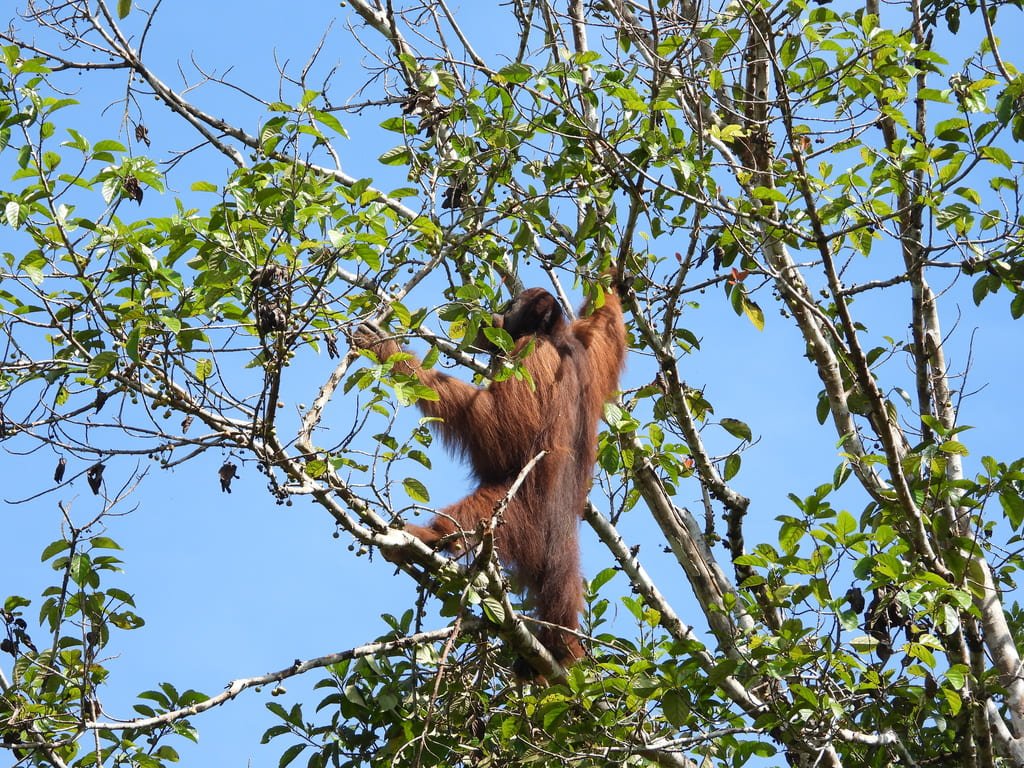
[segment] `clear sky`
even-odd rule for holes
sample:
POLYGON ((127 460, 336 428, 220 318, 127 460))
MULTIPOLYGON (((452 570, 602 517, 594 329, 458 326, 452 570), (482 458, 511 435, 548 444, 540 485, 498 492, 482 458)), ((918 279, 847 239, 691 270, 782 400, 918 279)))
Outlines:
MULTIPOLYGON (((153 465, 139 490, 122 510, 135 506, 131 514, 109 519, 109 534, 122 545, 125 573, 115 585, 132 590, 146 627, 116 636, 104 704, 110 717, 129 717, 136 694, 163 681, 215 695, 230 680, 288 667, 293 660, 344 650, 387 631, 378 614, 402 612, 414 604, 414 584, 379 557, 355 557, 324 512, 300 497, 291 507, 275 506, 260 472, 246 464, 230 495, 220 493, 216 473, 221 457, 210 456, 164 472, 153 465)), ((832 430, 817 425, 814 410, 819 386, 793 325, 773 311, 765 294, 767 328, 760 333, 711 293, 688 325, 702 340, 702 349, 681 362, 689 386, 705 390, 718 415, 746 420, 760 441, 745 454, 736 489, 754 499, 746 542, 775 539, 774 516, 794 511, 785 494, 805 495, 830 477, 839 457, 832 430)), ((333 2, 194 2, 178 0, 163 5, 149 41, 150 65, 171 85, 179 88, 178 63, 191 75, 190 58, 269 100, 277 99, 278 80, 275 59, 300 67, 333 17, 320 70, 336 65, 335 100, 352 96, 365 80, 364 53, 345 28, 354 16, 333 2)), ((1019 337, 1000 298, 974 310, 968 281, 960 280, 943 298, 950 365, 959 372, 972 362, 968 392, 987 387, 963 403, 961 421, 978 427, 966 436, 971 469, 985 453, 1007 458, 1019 453, 1021 359, 1019 337)), ((31 455, 4 453, 0 541, 9 542, 0 561, 0 593, 32 598, 34 615, 41 590, 55 578, 38 563, 42 548, 61 534, 58 501, 67 502, 81 520, 98 507, 84 482, 26 503, 10 503, 47 489, 57 455, 44 449, 31 455)), ((275 766, 285 744, 258 745, 262 732, 277 721, 264 709, 267 693, 248 692, 235 702, 197 718, 201 745, 175 742, 187 766, 275 766)), ((96 73, 62 78, 84 103, 72 113, 74 126, 94 140, 120 134, 120 107, 103 108, 124 93, 123 73, 96 73)), ((646 566, 683 615, 697 618, 677 568, 657 556, 661 549, 655 525, 640 507, 621 524, 628 541, 640 543, 646 566)), ((394 171, 375 165, 374 159, 394 142, 373 121, 342 118, 352 138, 340 148, 347 173, 378 178, 394 171)), ((200 206, 209 202, 187 191, 195 179, 222 183, 227 164, 211 153, 200 153, 171 172, 169 193, 145 200, 153 214, 172 212, 176 194, 200 206)), ((155 159, 194 145, 198 138, 155 102, 144 107, 155 159)), ((209 83, 194 94, 198 104, 254 131, 262 111, 232 91, 209 83)), ((434 444, 431 494, 438 507, 457 499, 467 488, 465 467, 445 459, 439 442, 434 444)), ((909 303, 897 288, 870 309, 873 333, 906 338, 909 303)), ((590 576, 611 562, 592 537, 584 530, 584 568, 590 576)), ((315 700, 308 693, 318 674, 286 683, 289 693, 278 701, 315 700)), ((650 372, 639 355, 628 361, 626 387, 649 380, 650 372)), ((698 510, 701 496, 696 480, 681 482, 678 503, 698 510)), ((110 480, 127 477, 136 461, 119 457, 108 468, 110 480)), ((0 174, 8 179, 11 159, 0 154, 0 174)), ((479 10, 477 27, 487 30, 487 11, 479 10)), ((856 497, 851 512, 858 517, 863 499, 856 497)), ((906 372, 893 371, 911 391, 906 372)))

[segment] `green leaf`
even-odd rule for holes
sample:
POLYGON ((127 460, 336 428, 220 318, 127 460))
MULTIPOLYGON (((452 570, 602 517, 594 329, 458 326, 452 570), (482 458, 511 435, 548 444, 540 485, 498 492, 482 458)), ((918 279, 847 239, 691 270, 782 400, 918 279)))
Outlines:
POLYGON ((103 152, 111 152, 120 153, 126 151, 126 147, 120 142, 110 139, 104 139, 99 141, 94 145, 93 150, 94 153, 103 152))
POLYGON ((823 425, 827 419, 831 411, 830 403, 827 395, 823 390, 819 394, 816 406, 816 417, 819 424, 823 425))
POLYGON ((969 454, 968 449, 960 442, 953 440, 947 440, 940 445, 939 449, 945 453, 965 456, 969 454))
POLYGON ((503 624, 505 620, 505 610, 503 604, 498 600, 492 597, 484 597, 481 601, 480 605, 486 617, 495 624, 503 624))
POLYGON ((291 746, 283 753, 279 761, 279 768, 284 768, 288 765, 306 749, 307 745, 302 743, 298 743, 291 746))
POLYGON ((28 607, 32 603, 27 599, 16 595, 12 595, 5 598, 3 605, 6 611, 11 612, 23 607, 28 607))
POLYGON ((741 466, 741 455, 734 453, 727 457, 724 464, 723 477, 724 480, 729 481, 737 475, 741 466))
POLYGON ((999 502, 1011 525, 1014 530, 1018 530, 1024 520, 1024 501, 1019 494, 1014 491, 1004 491, 999 493, 999 502))
POLYGON ((211 359, 205 358, 200 358, 196 361, 195 368, 195 375, 197 380, 204 383, 213 371, 213 364, 211 359))
POLYGON ((745 423, 737 419, 725 417, 720 420, 720 425, 731 435, 739 439, 749 441, 752 439, 752 433, 749 426, 745 423))
POLYGON ((404 329, 410 326, 412 316, 410 311, 405 305, 398 301, 395 301, 388 304, 394 316, 404 329))
POLYGON ((690 710, 685 697, 677 690, 673 689, 665 692, 662 698, 662 710, 666 719, 673 727, 678 728, 682 727, 688 722, 690 710))
POLYGON ((744 295, 742 301, 742 308, 744 313, 758 331, 763 331, 765 324, 765 317, 763 312, 759 306, 744 295))
POLYGON ((116 353, 108 350, 99 353, 91 360, 87 368, 89 376, 95 380, 101 379, 109 374, 117 364, 118 358, 116 353))
POLYGON ((120 19, 125 19, 129 14, 132 8, 132 0, 118 0, 117 7, 117 14, 120 19))
POLYGON ((952 715, 956 716, 961 710, 963 702, 962 697, 955 691, 949 688, 943 687, 941 691, 946 700, 952 715))
POLYGON ((483 329, 483 334, 493 345, 506 354, 511 353, 514 346, 515 342, 507 331, 501 328, 491 326, 483 329))
POLYGON ((989 276, 986 276, 975 282, 972 291, 972 295, 975 305, 979 306, 984 299, 990 293, 989 280, 989 276))
POLYGON ((980 149, 980 154, 990 160, 1008 169, 1012 169, 1014 164, 1010 155, 1002 148, 994 146, 985 146, 980 149))
POLYGON ((48 265, 46 259, 38 250, 34 250, 25 255, 20 262, 19 266, 36 286, 40 286, 44 279, 43 269, 48 265))
POLYGON ((571 703, 568 701, 562 700, 552 703, 545 707, 542 720, 544 729, 550 732, 557 726, 569 710, 575 706, 575 702, 571 703))
POLYGON ((162 314, 160 317, 160 321, 171 333, 176 334, 181 331, 181 321, 172 314, 162 314))
POLYGON ((41 555, 41 561, 44 562, 50 559, 56 555, 70 548, 70 542, 62 539, 51 542, 43 551, 41 555))
POLYGON ((1011 317, 1016 320, 1024 316, 1024 293, 1018 293, 1012 298, 1010 309, 1011 317))
POLYGON ((347 133, 342 124, 337 117, 330 113, 321 111, 314 111, 313 115, 316 120, 341 136, 347 137, 347 133))
POLYGON ((139 345, 141 334, 141 324, 136 324, 130 333, 127 340, 125 347, 130 360, 135 363, 139 363, 139 345))
POLYGON ((414 478, 407 478, 402 481, 403 487, 407 495, 414 501, 425 504, 429 502, 429 493, 422 482, 414 478))
POLYGON ((604 569, 596 574, 590 582, 590 591, 597 592, 606 584, 615 578, 619 573, 618 569, 609 567, 604 569))
POLYGON ((969 129, 969 125, 967 121, 959 117, 940 121, 936 125, 934 131, 936 137, 944 141, 950 141, 963 142, 967 141, 967 137, 964 132, 969 129))
POLYGON ((954 688, 958 689, 962 689, 965 685, 969 676, 969 670, 967 666, 963 664, 953 664, 947 671, 945 677, 954 688))
POLYGON ((787 521, 782 526, 779 533, 779 540, 780 548, 787 554, 792 554, 797 550, 799 543, 805 532, 803 525, 797 522, 787 521))
POLYGON ((69 573, 73 581, 80 586, 85 586, 87 582, 93 574, 92 562, 88 555, 81 553, 77 553, 72 556, 69 569, 69 573))
POLYGON ((861 636, 852 639, 850 642, 851 646, 860 653, 866 654, 871 652, 877 648, 879 641, 873 637, 867 636, 861 636))
POLYGON ((130 611, 109 614, 111 623, 119 629, 128 631, 146 626, 143 618, 130 611))
POLYGON ((855 533, 857 529, 857 524, 855 519, 847 510, 841 510, 836 517, 835 524, 836 531, 839 538, 840 542, 845 542, 851 534, 855 533))
POLYGON ((527 81, 532 77, 533 73, 531 69, 526 65, 521 63, 513 63, 502 68, 497 74, 495 78, 498 82, 503 82, 509 84, 519 84, 527 81))
POLYGON ((9 226, 14 229, 18 228, 19 218, 21 208, 19 203, 15 200, 10 200, 5 207, 5 217, 9 226))
POLYGON ((411 161, 412 156, 411 151, 407 146, 398 146, 384 153, 378 158, 378 162, 384 165, 396 166, 403 165, 408 165, 411 161))
POLYGON ((284 117, 276 117, 267 121, 262 128, 260 132, 260 142, 262 147, 268 151, 272 149, 280 138, 282 132, 287 121, 284 117))

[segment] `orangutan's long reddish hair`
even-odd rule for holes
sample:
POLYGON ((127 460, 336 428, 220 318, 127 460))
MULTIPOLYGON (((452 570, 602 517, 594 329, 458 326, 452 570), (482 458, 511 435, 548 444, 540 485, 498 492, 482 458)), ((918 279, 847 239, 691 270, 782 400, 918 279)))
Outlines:
MULTIPOLYGON (((569 324, 554 295, 535 287, 517 296, 505 314, 494 318, 517 342, 517 352, 533 338, 536 346, 523 362, 534 384, 512 378, 481 389, 421 365, 416 358, 396 364, 396 370, 415 376, 438 393, 438 400, 418 400, 422 413, 442 420, 436 425, 447 446, 468 458, 479 487, 466 498, 440 511, 427 527, 408 524, 405 529, 429 545, 437 545, 443 538, 473 535, 481 521, 489 520, 525 466, 542 451, 547 452, 528 474, 510 501, 495 535, 495 548, 503 563, 514 570, 532 598, 541 621, 578 631, 583 599, 578 530, 596 461, 596 429, 605 401, 615 392, 624 362, 626 339, 620 300, 616 293, 606 293, 601 307, 569 324)), ((585 652, 578 638, 571 634, 544 627, 537 636, 560 662, 570 665, 585 652)), ((373 349, 382 362, 401 350, 394 341, 357 338, 358 345, 373 349)), ((466 545, 464 541, 453 541, 448 546, 466 545)))

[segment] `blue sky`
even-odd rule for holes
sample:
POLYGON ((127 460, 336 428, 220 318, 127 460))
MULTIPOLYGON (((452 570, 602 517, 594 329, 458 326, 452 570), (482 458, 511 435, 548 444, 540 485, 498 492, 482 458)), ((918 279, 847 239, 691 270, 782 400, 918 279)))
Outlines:
MULTIPOLYGON (((109 519, 109 534, 124 547, 125 574, 115 584, 133 591, 146 627, 117 637, 104 704, 111 717, 128 717, 136 694, 165 680, 214 695, 231 679, 280 669, 294 660, 342 650, 369 640, 387 629, 378 614, 402 612, 414 604, 414 585, 380 558, 354 557, 326 514, 302 498, 289 507, 274 505, 261 474, 244 465, 230 495, 219 492, 213 456, 163 473, 154 466, 129 504, 133 513, 109 519)), ((774 516, 795 511, 785 494, 805 495, 830 478, 839 456, 831 429, 817 425, 814 413, 818 384, 795 329, 763 300, 768 325, 762 333, 730 311, 712 289, 688 325, 702 340, 702 349, 683 360, 681 369, 690 387, 705 389, 718 415, 747 421, 760 441, 745 454, 736 489, 754 499, 747 541, 774 540, 774 516)), ((335 97, 348 97, 364 82, 364 55, 344 27, 351 14, 333 2, 273 3, 231 2, 166 2, 157 19, 147 51, 150 64, 171 85, 179 88, 178 61, 187 69, 191 53, 202 66, 272 100, 278 96, 274 55, 299 67, 322 34, 326 21, 337 15, 320 68, 336 65, 335 97)), ((1008 458, 1019 453, 1021 358, 1019 336, 1000 297, 975 310, 968 281, 961 279, 943 298, 950 365, 962 370, 971 354, 970 390, 987 387, 962 405, 961 422, 977 426, 964 439, 971 451, 968 468, 986 453, 1008 458)), ((60 499, 84 519, 97 504, 81 480, 70 489, 23 504, 1 504, 3 540, 19 542, 0 559, 0 592, 34 599, 54 577, 39 565, 39 551, 60 533, 60 499)), ((275 766, 284 745, 259 746, 259 735, 276 721, 264 709, 267 693, 249 692, 239 700, 194 720, 201 734, 199 747, 177 742, 186 766, 275 766)), ((73 112, 74 126, 94 139, 118 135, 120 108, 102 109, 123 93, 123 75, 98 73, 62 78, 68 88, 80 83, 82 105, 73 112)), ((620 526, 627 539, 641 544, 645 565, 682 613, 703 629, 677 567, 661 556, 656 526, 639 506, 620 526)), ((344 120, 352 139, 340 147, 346 172, 379 178, 394 172, 375 165, 374 159, 394 142, 372 120, 344 120)), ((45 449, 30 456, 3 455, 5 501, 31 496, 47 486, 56 457, 45 449)), ((203 206, 187 189, 198 178, 221 183, 227 165, 206 152, 178 166, 169 178, 170 193, 146 198, 153 211, 171 212, 175 194, 203 206)), ((873 333, 906 338, 909 301, 899 287, 879 299, 860 298, 855 310, 867 305, 873 333)), ((193 145, 197 138, 156 103, 143 105, 156 159, 193 145)), ((207 84, 194 96, 200 105, 254 131, 262 111, 230 90, 207 84)), ((467 488, 465 467, 449 462, 435 442, 431 492, 437 507, 458 499, 467 488)), ((584 529, 584 568, 590 576, 611 562, 584 529)), ((306 692, 318 677, 289 681, 283 703, 314 700, 306 692)), ((649 373, 640 355, 627 362, 626 387, 648 380, 649 373)), ((680 484, 679 504, 700 509, 700 490, 694 479, 680 484)), ((127 476, 135 461, 122 457, 111 463, 110 476, 127 476)), ((891 375, 911 390, 899 357, 889 363, 891 375)), ((0 171, 6 178, 9 161, 0 156, 0 171)), ((487 13, 476 20, 486 30, 487 13)))

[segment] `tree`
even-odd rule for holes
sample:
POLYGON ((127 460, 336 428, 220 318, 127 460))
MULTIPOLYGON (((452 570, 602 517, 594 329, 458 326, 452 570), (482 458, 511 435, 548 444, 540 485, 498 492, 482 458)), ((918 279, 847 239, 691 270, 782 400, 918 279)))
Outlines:
MULTIPOLYGON (((2 191, 7 228, 0 306, 6 341, 0 379, 1 436, 12 457, 43 447, 63 457, 53 481, 60 499, 83 474, 96 500, 84 514, 62 502, 65 535, 42 553, 57 575, 38 600, 5 598, 0 734, 17 765, 165 764, 178 758, 172 736, 193 738, 205 712, 249 689, 317 675, 317 701, 266 704, 281 720, 265 734, 286 764, 304 753, 309 764, 513 765, 569 759, 580 764, 742 765, 760 755, 793 765, 1024 765, 1024 694, 1015 578, 1024 510, 1021 457, 970 455, 967 331, 1007 298, 1012 319, 1024 313, 1019 145, 1024 137, 1024 81, 999 40, 1019 24, 1020 3, 907 2, 837 7, 823 3, 521 2, 487 8, 486 28, 445 4, 347 0, 366 84, 340 104, 322 43, 302 67, 282 66, 278 97, 253 96, 235 120, 203 101, 210 85, 234 83, 195 66, 178 90, 150 62, 146 45, 160 33, 160 11, 100 0, 34 0, 6 33, 0 95, 0 158, 11 173, 2 191), (429 551, 396 525, 430 504, 437 450, 407 404, 432 393, 384 362, 348 350, 345 334, 369 319, 427 351, 426 362, 493 376, 523 375, 516 359, 474 360, 469 348, 494 309, 526 283, 601 297, 600 275, 610 267, 631 274, 629 375, 619 400, 606 409, 597 476, 585 520, 604 546, 589 588, 589 660, 563 671, 532 638, 530 622, 487 548, 460 562, 429 551), (118 567, 115 510, 136 484, 103 474, 119 455, 150 455, 164 468, 197 461, 230 492, 240 462, 258 463, 275 501, 311 498, 360 553, 402 550, 402 567, 446 617, 424 631, 417 610, 389 619, 391 631, 366 645, 237 681, 216 697, 149 682, 130 721, 106 712, 101 695, 119 632, 141 625, 132 594, 104 581, 118 567), (835 470, 814 479, 793 472, 788 510, 760 500, 748 458, 766 410, 760 380, 783 372, 820 390, 803 408, 829 429, 804 436, 835 470), (760 329, 792 327, 801 345, 776 371, 755 371, 734 360, 747 407, 741 418, 716 413, 716 391, 686 365, 724 309, 760 329), (91 137, 74 127, 67 77, 97 78, 106 69, 122 74, 121 140, 91 137), (365 168, 339 144, 350 125, 377 124, 394 146, 365 168), (198 138, 193 151, 150 145, 151 98, 198 138), (545 670, 550 686, 515 684, 510 661, 521 653, 545 670), (628 524, 660 542, 640 550, 621 528, 628 524), (167 178, 192 190, 170 205, 167 178), (688 590, 684 611, 671 590, 683 574, 688 590), (651 561, 670 576, 656 584, 645 568, 651 561), (611 621, 618 605, 636 622, 611 621)), ((46 488, 35 479, 10 482, 22 497, 46 488)))

